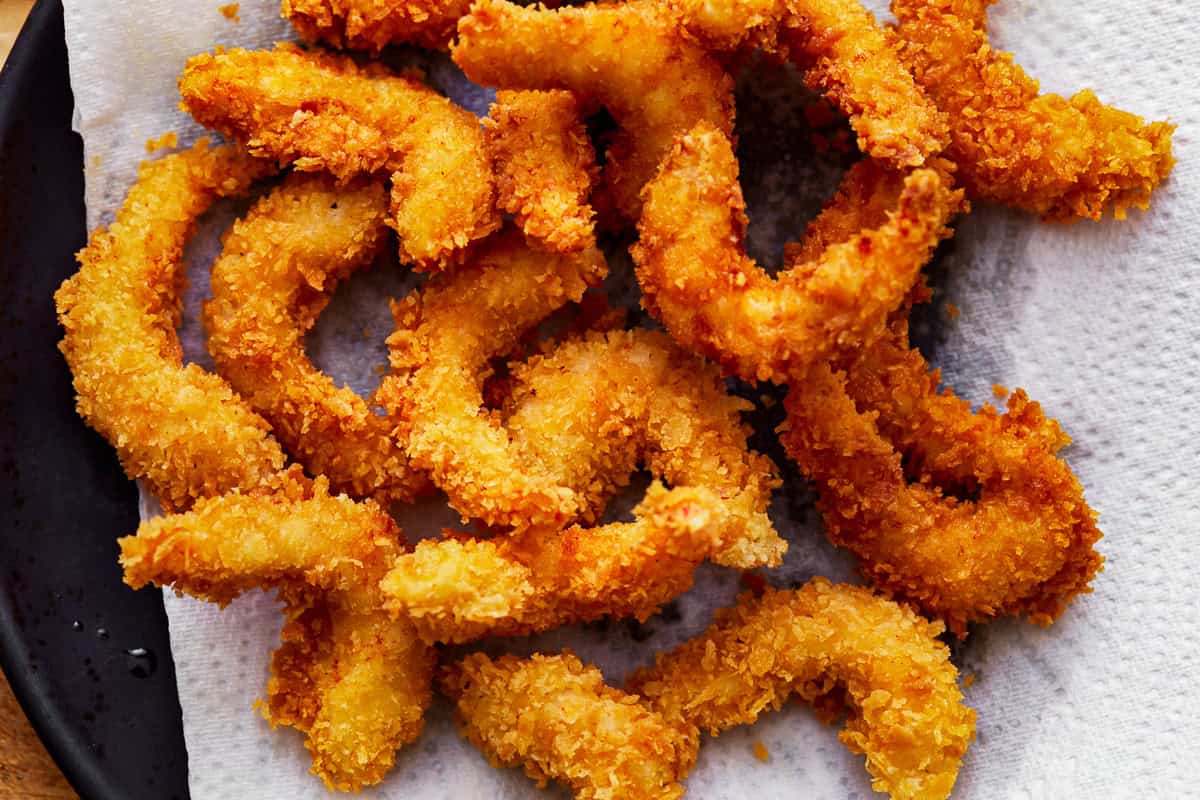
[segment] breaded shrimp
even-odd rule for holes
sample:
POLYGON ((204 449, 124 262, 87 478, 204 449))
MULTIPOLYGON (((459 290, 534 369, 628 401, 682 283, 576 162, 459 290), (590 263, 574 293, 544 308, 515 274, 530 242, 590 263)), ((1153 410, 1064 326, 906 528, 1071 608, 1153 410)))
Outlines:
POLYGON ((454 37, 457 20, 469 10, 470 0, 282 0, 282 16, 290 21, 303 38, 310 41, 324 41, 335 47, 368 51, 377 54, 386 46, 396 44, 413 44, 433 49, 445 49, 454 37))
POLYGON ((817 485, 828 535, 835 544, 848 547, 860 558, 863 572, 886 591, 919 604, 963 636, 968 622, 1024 613, 1038 625, 1053 622, 1077 594, 1085 593, 1103 561, 1093 548, 1100 535, 1077 478, 1055 452, 1067 439, 1020 391, 1009 398, 1009 415, 1000 416, 989 406, 974 414, 967 402, 938 389, 939 378, 918 352, 907 348, 907 324, 900 318, 890 332, 850 360, 847 374, 819 364, 791 385, 785 404, 789 417, 781 439, 789 454, 817 485))
POLYGON ((442 269, 468 244, 499 228, 500 218, 495 206, 493 170, 478 119, 414 78, 396 75, 377 62, 361 67, 348 58, 282 44, 270 51, 229 50, 191 57, 180 79, 181 107, 202 124, 246 145, 254 154, 269 157, 303 171, 325 170, 342 180, 383 171, 392 173, 391 224, 399 234, 401 259, 424 269, 442 269))
POLYGON ((673 11, 657 0, 644 0, 550 10, 539 7, 524 7, 502 0, 477 0, 459 24, 459 39, 452 51, 455 62, 476 82, 507 89, 572 89, 583 101, 603 103, 622 128, 609 148, 603 176, 616 208, 628 221, 637 220, 641 206, 640 193, 676 137, 703 119, 728 135, 733 133, 732 79, 702 46, 680 35, 673 11))
POLYGON ((184 509, 200 498, 258 485, 282 468, 285 458, 267 425, 223 380, 194 364, 182 365, 182 350, 176 331, 181 312, 184 272, 182 253, 195 221, 217 198, 244 193, 255 180, 272 173, 272 166, 235 147, 210 148, 204 139, 191 149, 142 164, 137 180, 111 227, 94 231, 78 257, 81 269, 61 286, 54 297, 65 334, 59 346, 73 374, 79 414, 114 446, 129 477, 144 480, 166 509, 184 509))
POLYGON ((542 787, 551 779, 568 786, 579 800, 676 800, 685 794, 681 782, 696 761, 696 737, 676 729, 658 714, 638 704, 637 698, 605 685, 599 669, 585 665, 568 649, 557 655, 536 654, 524 660, 508 655, 493 659, 477 653, 448 668, 439 677, 439 688, 454 700, 461 732, 496 766, 519 766, 542 787))
POLYGON ((496 167, 498 206, 515 216, 518 225, 530 240, 547 249, 562 252, 575 252, 594 243, 594 212, 587 201, 599 172, 594 151, 583 123, 580 105, 572 93, 565 91, 500 91, 484 122, 485 136, 496 167))
MULTIPOLYGON (((747 256, 742 245, 746 227, 745 204, 737 178, 738 165, 729 136, 702 122, 676 142, 655 179, 647 186, 638 242, 631 249, 645 305, 679 341, 745 379, 780 382, 831 353, 836 346, 856 342, 882 327, 889 312, 902 302, 940 239, 948 235, 946 225, 962 199, 941 172, 927 168, 907 174, 893 209, 877 228, 860 230, 851 240, 830 245, 811 259, 774 278, 747 256)), ((855 183, 876 167, 859 166, 846 179, 855 183)))
POLYGON ((515 445, 540 462, 550 464, 558 480, 586 500, 585 520, 593 521, 618 487, 624 486, 637 463, 671 486, 705 488, 717 493, 730 513, 720 545, 712 557, 717 563, 743 569, 780 563, 786 548, 766 513, 772 492, 779 484, 772 461, 747 447, 748 428, 741 420, 741 412, 752 409, 748 402, 729 394, 717 368, 682 350, 664 333, 637 329, 587 334, 512 368, 510 399, 505 406, 506 426, 515 445))
POLYGON ((771 490, 778 484, 770 460, 746 448, 746 432, 738 414, 749 406, 727 394, 716 369, 676 348, 664 334, 641 330, 595 334, 562 344, 553 352, 514 369, 512 397, 503 420, 483 409, 480 385, 489 357, 507 349, 510 327, 530 307, 529 267, 539 262, 526 259, 497 264, 477 276, 465 272, 399 307, 397 331, 391 339, 394 365, 410 377, 380 389, 385 401, 404 408, 410 452, 417 464, 426 467, 460 513, 512 527, 555 527, 579 516, 592 522, 639 462, 673 485, 710 488, 725 498, 736 524, 714 557, 718 563, 744 568, 779 563, 786 546, 766 516, 771 490), (462 302, 472 303, 471 316, 458 312, 462 302), (546 498, 558 499, 558 506, 548 506, 546 498), (499 325, 500 336, 488 330, 499 325))
POLYGON ((516 636, 606 617, 647 619, 663 605, 691 588, 694 569, 717 551, 734 526, 720 497, 708 489, 666 488, 655 482, 634 512, 635 521, 586 529, 577 525, 563 531, 532 529, 486 541, 465 537, 421 541, 412 553, 401 556, 381 584, 389 607, 408 616, 426 642, 460 643, 487 636, 516 636))
POLYGON ((873 15, 857 0, 670 0, 686 29, 714 50, 731 51, 753 44, 776 56, 792 60, 803 69, 808 86, 825 94, 848 116, 862 152, 895 168, 918 167, 943 150, 949 140, 946 116, 927 97, 898 58, 895 38, 878 25, 873 15))
POLYGON ((556 254, 532 250, 517 231, 508 230, 482 244, 463 267, 392 305, 398 328, 388 339, 393 371, 382 383, 376 395, 385 408, 402 420, 399 435, 406 440, 414 466, 426 470, 459 513, 483 519, 489 525, 529 524, 560 527, 579 513, 579 502, 570 488, 559 486, 548 472, 550 465, 521 461, 496 415, 483 408, 483 386, 492 358, 510 353, 527 330, 569 302, 578 301, 588 287, 599 283, 608 272, 603 255, 593 246, 574 254, 556 254))
POLYGON ((1140 117, 1102 104, 1091 90, 1083 90, 1068 99, 1056 94, 1039 94, 1039 84, 1014 63, 1012 55, 990 47, 985 11, 994 0, 892 0, 892 10, 898 21, 895 31, 906 44, 900 55, 919 83, 950 119, 951 142, 946 155, 958 165, 957 175, 972 199, 995 201, 1043 215, 1046 219, 1065 220, 1081 217, 1099 219, 1108 211, 1121 220, 1129 207, 1148 208, 1151 193, 1172 169, 1171 138, 1174 126, 1162 121, 1146 124, 1140 117))
POLYGON ((392 435, 395 421, 375 413, 369 402, 314 367, 305 352, 304 339, 331 298, 336 285, 355 271, 370 264, 387 243, 387 195, 382 182, 360 179, 340 187, 325 174, 293 173, 273 192, 258 202, 225 236, 223 252, 212 267, 212 299, 204 306, 204 321, 209 334, 208 347, 220 373, 266 419, 289 452, 313 474, 327 475, 335 492, 374 498, 383 504, 409 500, 429 482, 411 467, 403 447, 392 435))
POLYGON ((779 708, 793 694, 811 703, 840 688, 850 715, 840 737, 849 750, 866 755, 873 788, 900 800, 939 800, 950 795, 963 757, 974 735, 975 711, 965 706, 948 648, 937 639, 944 627, 859 586, 835 585, 819 577, 798 590, 779 591, 768 588, 761 597, 743 594, 735 607, 718 612, 717 621, 704 634, 657 658, 654 667, 635 672, 626 686, 669 721, 681 726, 696 726, 715 735, 734 726, 753 723, 766 710, 779 708))
POLYGON ((251 494, 234 493, 198 502, 190 512, 144 520, 136 535, 119 540, 126 583, 135 588, 151 583, 224 605, 241 593, 254 588, 278 588, 288 613, 281 648, 274 654, 265 715, 275 724, 293 726, 307 734, 314 770, 331 789, 353 790, 380 782, 395 761, 395 751, 418 737, 430 699, 435 652, 420 642, 410 622, 384 612, 377 583, 401 551, 402 541, 394 521, 373 501, 357 503, 344 496, 331 496, 326 479, 305 480, 294 467, 251 494))

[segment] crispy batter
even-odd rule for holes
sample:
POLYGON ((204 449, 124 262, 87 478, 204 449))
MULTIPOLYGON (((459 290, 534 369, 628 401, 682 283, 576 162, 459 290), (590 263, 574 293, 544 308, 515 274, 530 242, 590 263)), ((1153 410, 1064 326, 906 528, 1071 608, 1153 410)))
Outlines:
POLYGON ((622 127, 609 147, 603 176, 618 211, 628 220, 637 220, 641 207, 640 190, 653 175, 675 136, 703 119, 729 135, 733 127, 732 80, 713 57, 698 44, 680 36, 673 12, 657 0, 644 0, 550 10, 537 7, 524 8, 504 0, 478 0, 459 24, 459 40, 453 49, 453 58, 473 81, 509 89, 570 89, 584 101, 602 103, 622 127))
POLYGON ((264 422, 222 379, 193 364, 182 365, 182 350, 176 331, 181 312, 184 271, 181 255, 196 218, 220 197, 244 193, 254 180, 271 173, 271 166, 232 147, 211 148, 202 140, 192 149, 142 164, 137 180, 111 227, 94 231, 78 257, 81 269, 61 286, 54 298, 65 334, 59 346, 72 370, 79 414, 114 446, 129 477, 144 480, 166 509, 185 509, 196 499, 257 485, 283 467, 284 455, 264 422))
POLYGON ((510 536, 484 540, 460 537, 420 541, 414 552, 400 557, 381 585, 390 607, 409 615, 422 637, 431 642, 461 643, 487 635, 516 636, 606 617, 647 619, 663 605, 691 588, 694 569, 718 550, 737 524, 719 496, 708 489, 667 488, 654 482, 635 512, 635 521, 586 529, 578 525, 562 531, 531 529, 510 536))
POLYGON ((896 168, 917 167, 944 149, 948 140, 947 119, 924 93, 898 58, 895 38, 878 25, 873 15, 857 0, 670 0, 688 31, 714 50, 732 51, 752 44, 778 57, 791 59, 805 71, 806 82, 815 90, 825 93, 849 118, 863 152, 896 168))
POLYGON ((988 406, 973 414, 969 404, 948 391, 938 394, 939 374, 930 370, 918 351, 908 349, 906 322, 894 322, 892 334, 872 344, 850 362, 848 375, 821 364, 791 386, 785 405, 790 416, 782 440, 787 451, 820 489, 820 506, 831 541, 857 553, 864 571, 878 586, 943 618, 956 633, 964 636, 967 622, 1023 613, 1038 625, 1053 622, 1076 594, 1085 593, 1103 561, 1093 548, 1100 534, 1077 479, 1054 452, 1068 439, 1020 390, 1013 394, 1004 417, 988 406))
POLYGON ((427 87, 420 79, 395 75, 377 62, 361 67, 348 58, 314 51, 308 52, 286 44, 269 51, 228 50, 191 57, 180 79, 181 107, 200 123, 246 145, 254 154, 269 157, 304 171, 326 170, 341 180, 382 171, 392 172, 391 225, 399 232, 401 259, 424 269, 444 268, 466 244, 499 228, 500 220, 495 206, 493 170, 477 117, 427 87))
POLYGON ((525 660, 507 655, 493 660, 482 654, 472 654, 439 675, 439 688, 454 700, 461 733, 482 751, 494 766, 520 766, 543 787, 549 779, 560 782, 572 789, 579 800, 675 800, 685 793, 681 782, 696 761, 696 737, 677 730, 657 714, 638 704, 637 698, 605 685, 599 669, 584 665, 569 649, 557 655, 536 654, 525 660))
POLYGON ((674 486, 708 487, 722 495, 738 522, 714 560, 741 568, 779 563, 786 546, 765 514, 771 491, 777 483, 770 460, 746 449, 746 431, 738 414, 749 405, 726 394, 718 373, 705 363, 678 350, 665 335, 644 330, 592 335, 562 344, 551 354, 515 368, 511 401, 502 420, 482 408, 481 376, 489 356, 509 350, 512 324, 533 321, 518 304, 529 308, 529 259, 497 264, 477 277, 461 272, 443 286, 414 298, 397 310, 398 329, 391 339, 395 366, 411 373, 406 384, 396 381, 380 390, 385 402, 405 409, 410 452, 419 466, 426 466, 459 512, 496 524, 518 527, 555 527, 579 516, 591 522, 640 461, 674 486), (472 328, 452 326, 464 297, 473 302, 472 328), (504 319, 499 336, 487 329, 504 319), (462 289, 483 282, 490 288, 462 289))
POLYGON ((1142 118, 1102 104, 1091 90, 1083 90, 1068 99, 1056 94, 1039 94, 1039 84, 1012 61, 1012 56, 989 46, 985 12, 993 0, 892 0, 892 10, 898 20, 897 33, 907 44, 900 53, 918 83, 950 118, 951 142, 946 154, 958 165, 958 175, 972 199, 997 201, 1062 221, 1080 217, 1099 219, 1108 211, 1121 220, 1129 207, 1147 208, 1152 190, 1167 176, 1174 163, 1170 147, 1174 126, 1162 121, 1145 125, 1142 118))
POLYGON ((820 702, 834 690, 843 690, 850 715, 839 738, 853 752, 866 755, 874 789, 898 799, 931 800, 948 797, 974 732, 975 712, 964 705, 947 647, 936 638, 943 629, 941 624, 928 622, 909 609, 854 586, 834 585, 819 577, 796 591, 768 590, 760 597, 744 593, 735 607, 719 612, 716 623, 700 636, 657 658, 654 667, 635 672, 627 684, 668 720, 705 729, 714 735, 734 726, 753 723, 765 709, 778 709, 793 694, 810 703, 820 702))
POLYGON ((574 254, 556 254, 532 250, 517 231, 509 230, 483 243, 465 266, 392 305, 398 328, 389 338, 393 374, 384 380, 377 394, 379 401, 402 420, 401 433, 414 464, 428 473, 458 511, 493 525, 562 525, 578 514, 578 503, 571 489, 557 485, 547 465, 519 457, 498 417, 483 408, 483 386, 492 358, 510 353, 528 329, 559 308, 582 297, 585 290, 608 274, 603 256, 593 246, 574 254))
POLYGON ((380 782, 394 763, 396 749, 416 739, 423 727, 423 712, 430 702, 435 652, 420 642, 409 620, 385 613, 377 583, 401 551, 401 539, 394 521, 373 501, 357 503, 344 496, 332 496, 323 477, 309 483, 294 469, 273 480, 270 486, 249 494, 234 493, 198 502, 190 512, 143 521, 136 535, 119 540, 126 582, 135 588, 154 582, 223 605, 244 591, 259 587, 278 589, 287 604, 283 643, 274 655, 264 714, 275 724, 291 726, 307 733, 315 771, 331 789, 353 790, 380 782))
POLYGON ((457 20, 469 10, 470 0, 282 0, 282 14, 306 40, 327 42, 335 47, 369 51, 378 54, 384 47, 394 44, 413 44, 433 49, 446 49, 454 37, 457 20))
MULTIPOLYGON (((640 240, 631 250, 644 294, 642 304, 661 320, 677 339, 745 379, 781 382, 842 345, 855 342, 883 326, 888 313, 902 302, 939 240, 947 234, 946 223, 959 206, 961 194, 951 191, 945 175, 925 168, 907 175, 893 209, 877 228, 860 230, 851 240, 832 244, 778 277, 772 277, 745 254, 743 242, 747 221, 732 144, 728 136, 702 122, 679 139, 644 194, 646 203, 639 226, 640 240)), ((846 179, 850 184, 872 181, 876 166, 860 165, 846 179)), ((888 181, 877 181, 880 192, 890 192, 888 181)))
POLYGON ((578 251, 594 243, 594 212, 587 201, 599 172, 594 151, 583 123, 580 106, 573 94, 566 91, 500 91, 484 123, 485 135, 497 172, 497 203, 504 211, 514 214, 518 225, 530 240, 547 249, 562 252, 578 251))
POLYGON ((585 520, 594 520, 617 488, 624 485, 638 462, 671 486, 707 488, 718 494, 730 512, 714 561, 741 569, 780 563, 786 548, 766 513, 772 492, 779 484, 772 461, 747 447, 748 428, 739 415, 753 406, 729 393, 716 367, 681 350, 663 333, 637 329, 592 334, 560 344, 552 353, 513 367, 511 397, 505 408, 507 428, 515 445, 552 468, 558 481, 586 500, 585 520))
POLYGON ((281 186, 260 201, 226 234, 223 252, 212 267, 212 299, 204 306, 204 321, 209 333, 208 346, 220 373, 266 419, 289 452, 313 474, 327 475, 335 492, 373 498, 384 504, 410 500, 428 481, 409 466, 403 445, 392 436, 395 420, 376 414, 371 403, 315 368, 305 353, 304 339, 331 298, 338 283, 373 260, 387 243, 386 191, 381 182, 356 181, 341 188, 325 174, 292 173, 281 186))

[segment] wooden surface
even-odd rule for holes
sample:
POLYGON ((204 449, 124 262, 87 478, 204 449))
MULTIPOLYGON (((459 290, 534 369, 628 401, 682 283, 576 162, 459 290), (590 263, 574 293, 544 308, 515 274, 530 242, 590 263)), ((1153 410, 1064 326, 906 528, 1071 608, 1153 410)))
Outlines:
MULTIPOLYGON (((0 798, 7 800, 58 800, 77 797, 51 759, 27 721, 7 682, 0 672, 0 798)), ((33 4, 33 0, 0 0, 0 64, 6 59, 22 23, 33 4)))

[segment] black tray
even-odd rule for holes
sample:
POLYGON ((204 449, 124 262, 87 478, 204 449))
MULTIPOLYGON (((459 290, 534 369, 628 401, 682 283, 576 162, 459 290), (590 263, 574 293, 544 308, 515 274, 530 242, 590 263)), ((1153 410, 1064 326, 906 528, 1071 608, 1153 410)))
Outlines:
POLYGON ((159 591, 132 591, 122 584, 115 539, 136 529, 137 489, 122 473, 111 447, 83 424, 74 411, 69 371, 56 348, 60 335, 51 298, 56 288, 76 268, 73 255, 85 242, 82 141, 71 129, 73 106, 60 0, 39 0, 0 75, 0 662, 16 695, 44 743, 75 789, 85 798, 187 798, 187 763, 165 615, 159 591))

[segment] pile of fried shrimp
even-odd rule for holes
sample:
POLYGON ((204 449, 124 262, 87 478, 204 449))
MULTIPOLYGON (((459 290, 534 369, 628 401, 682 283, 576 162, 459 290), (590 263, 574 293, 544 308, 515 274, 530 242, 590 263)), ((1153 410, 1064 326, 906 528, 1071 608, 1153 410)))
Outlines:
POLYGON ((165 511, 119 541, 126 583, 167 587, 223 606, 250 589, 276 592, 285 620, 260 709, 270 723, 302 731, 315 774, 332 790, 355 791, 385 780, 400 750, 418 740, 435 692, 452 702, 462 734, 491 762, 597 800, 681 797, 703 739, 755 721, 795 696, 841 727, 840 741, 863 759, 874 790, 897 798, 948 798, 976 729, 947 642, 1002 616, 1049 626, 1090 588, 1102 565, 1096 516, 1061 451, 1070 437, 1021 389, 1000 408, 959 399, 909 340, 910 309, 931 298, 922 271, 971 204, 1000 203, 1027 212, 1029 225, 1115 218, 1146 207, 1172 167, 1172 127, 1106 105, 1092 92, 1052 95, 987 38, 987 0, 892 0, 893 23, 880 23, 855 0, 629 0, 553 8, 490 0, 282 0, 301 41, 259 51, 215 49, 180 64, 180 106, 217 137, 146 161, 111 225, 94 231, 55 298, 80 416, 115 447, 125 471, 157 497, 165 511), (570 651, 490 657, 469 644, 608 618, 645 620, 690 588, 701 563, 742 571, 780 566, 788 546, 768 512, 781 467, 750 446, 749 402, 729 390, 732 381, 786 387, 780 448, 814 487, 828 540, 857 557, 862 586, 824 580, 776 589, 767 570, 703 632, 614 685, 570 651), (845 122, 859 155, 823 208, 769 270, 746 254, 747 217, 735 137, 734 74, 764 61, 789 65, 845 122), (388 253, 426 280, 393 303, 388 372, 368 397, 340 385, 306 356, 305 340, 340 285, 388 253), (200 216, 225 197, 257 197, 224 236, 201 314, 215 371, 184 361, 179 336, 187 245, 200 216), (484 120, 378 57, 395 44, 446 51, 470 80, 498 91, 484 120), (463 529, 408 543, 391 513, 439 491, 463 518, 463 529), (651 327, 635 327, 605 299, 612 248, 628 248, 651 327), (604 509, 640 469, 652 479, 630 516, 608 523, 604 509))

